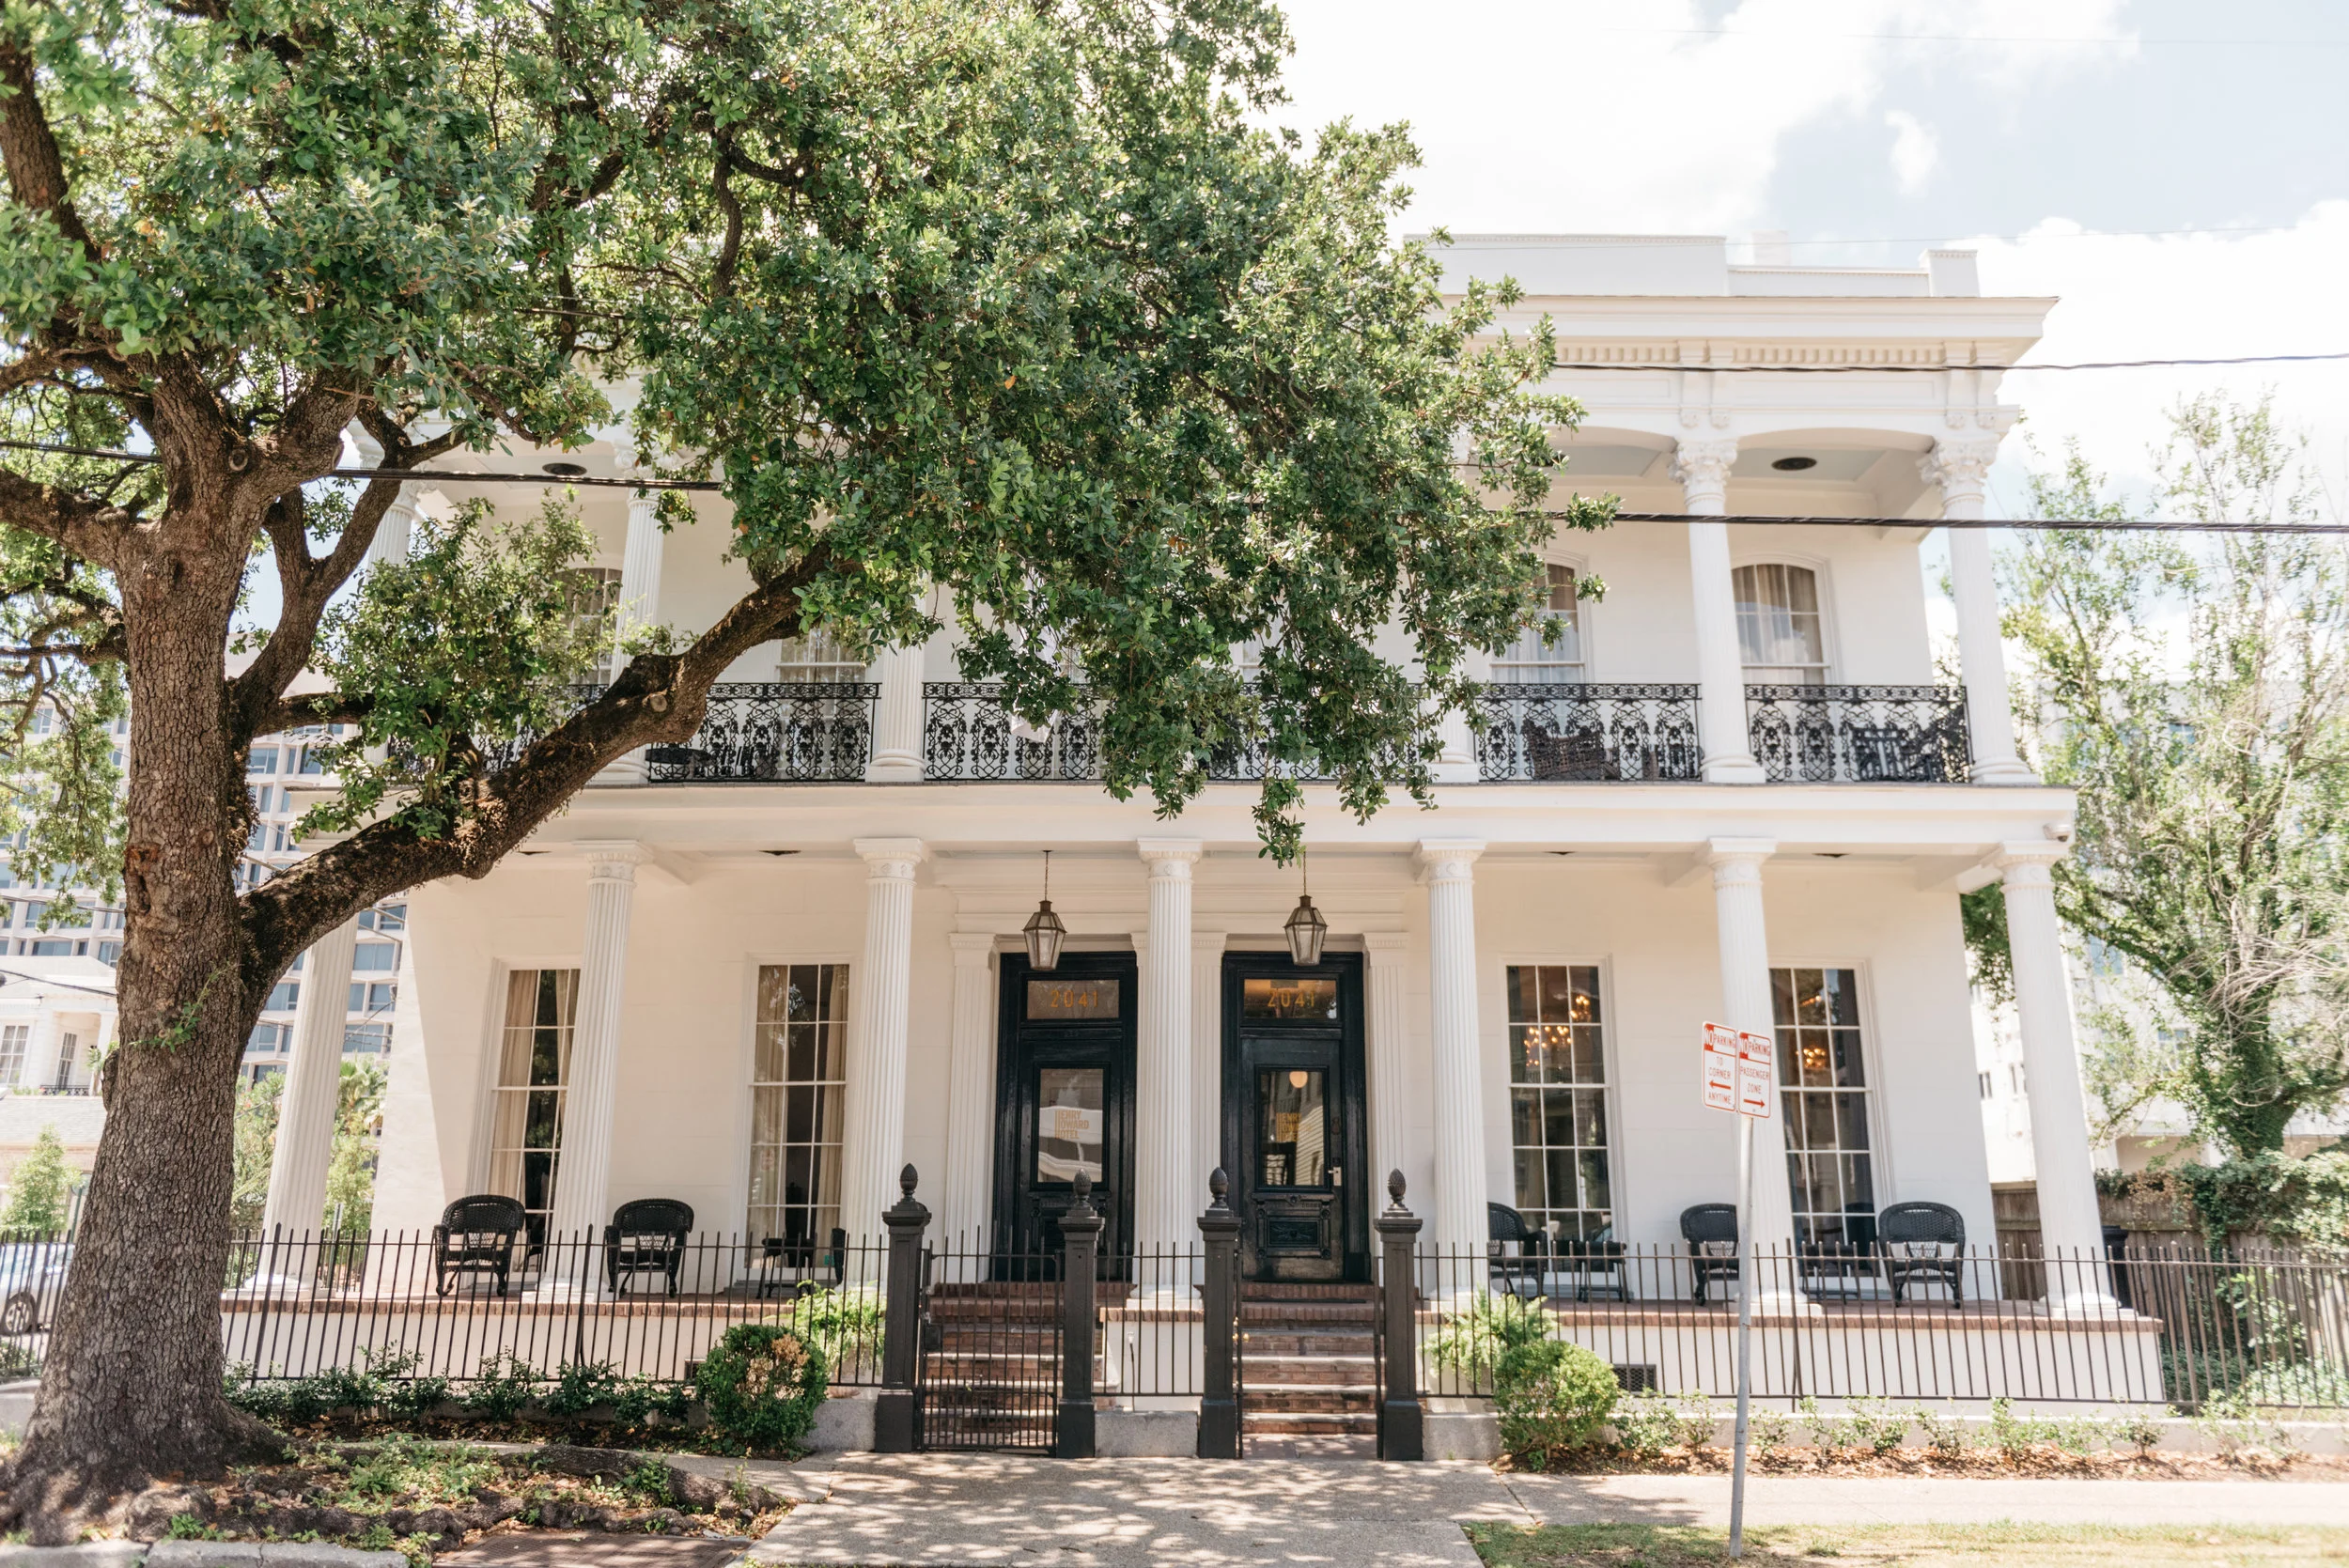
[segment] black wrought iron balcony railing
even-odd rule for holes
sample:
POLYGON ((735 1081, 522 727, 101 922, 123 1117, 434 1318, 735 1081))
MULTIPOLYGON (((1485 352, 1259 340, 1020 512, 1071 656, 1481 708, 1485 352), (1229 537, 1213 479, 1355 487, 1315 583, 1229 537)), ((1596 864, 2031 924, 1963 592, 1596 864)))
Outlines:
POLYGON ((1957 687, 1875 685, 1753 685, 1747 688, 1749 732, 1753 754, 1772 782, 1903 783, 1966 783, 1970 761, 1964 689, 1957 687))
POLYGON ((1087 710, 1055 716, 1048 729, 1038 732, 1020 723, 1003 701, 1001 686, 993 683, 933 682, 926 684, 923 746, 924 777, 930 781, 1085 782, 1102 778, 1098 718, 1087 710))
POLYGON ((880 686, 867 683, 723 683, 712 689, 703 723, 684 744, 646 747, 646 776, 649 783, 750 783, 854 782, 863 780, 870 753, 880 686))
POLYGON ((1692 781, 1702 778, 1702 754, 1697 723, 1698 688, 1692 684, 1576 683, 1485 686, 1472 713, 1475 755, 1483 781, 1590 782, 1692 781))

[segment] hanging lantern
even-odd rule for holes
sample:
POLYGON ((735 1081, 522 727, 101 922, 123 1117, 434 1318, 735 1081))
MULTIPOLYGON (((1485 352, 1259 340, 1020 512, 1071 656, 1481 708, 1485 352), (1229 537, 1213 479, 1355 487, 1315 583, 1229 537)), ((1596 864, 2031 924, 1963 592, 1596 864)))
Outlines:
MULTIPOLYGON (((1293 960, 1299 967, 1314 967, 1320 963, 1328 931, 1328 924, 1324 916, 1314 907, 1309 891, 1301 891, 1299 904, 1284 924, 1284 932, 1293 960)), ((1300 876, 1305 888, 1309 889, 1309 877, 1300 847, 1300 876)))
POLYGON ((1066 927, 1053 909, 1049 897, 1050 850, 1043 851, 1045 858, 1044 897, 1040 899, 1038 908, 1023 927, 1023 937, 1031 968, 1049 972, 1056 968, 1066 934, 1066 927))

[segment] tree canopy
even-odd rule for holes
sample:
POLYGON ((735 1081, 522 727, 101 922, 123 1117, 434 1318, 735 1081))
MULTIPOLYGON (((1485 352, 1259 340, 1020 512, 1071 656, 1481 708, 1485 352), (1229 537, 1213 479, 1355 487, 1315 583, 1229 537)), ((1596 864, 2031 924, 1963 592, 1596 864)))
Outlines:
MULTIPOLYGON (((2338 541, 2311 534, 2217 534, 2182 543, 2163 535, 2046 532, 2029 535, 2009 561, 2008 629, 2030 652, 2037 758, 2048 780, 2079 789, 2076 854, 2057 868, 2058 907, 2070 926, 2124 957, 2153 983, 2177 1030, 2171 1046, 2138 1038, 2124 1018, 2104 1017, 2110 1065, 2127 1095, 2170 1094, 2232 1153, 2278 1151, 2295 1115, 2331 1109, 2349 1083, 2349 565, 2338 541)), ((2244 408, 2205 396, 2180 405, 2161 452, 2159 502, 2173 514, 2210 523, 2310 520, 2317 500, 2302 454, 2264 403, 2244 408)), ((2059 473, 2033 479, 2033 502, 2042 517, 2113 520, 2128 515, 2076 450, 2059 473)))
MULTIPOLYGON (((1357 812, 1425 784, 1440 711, 1463 697, 1462 651, 1499 644, 1539 606, 1550 433, 1576 411, 1535 391, 1553 356, 1547 322, 1500 334, 1506 287, 1447 303, 1428 255, 1390 240, 1412 148, 1400 130, 1273 132, 1283 24, 1260 0, 590 0, 551 8, 489 0, 61 0, 0 15, 0 700, 18 716, 10 784, 37 819, 30 873, 70 864, 124 897, 120 1045, 105 1067, 110 1116, 49 1361, 54 1373, 15 1467, 15 1507, 47 1534, 147 1475, 210 1466, 253 1434, 219 1400, 215 1303, 232 1186, 235 1060, 269 987, 301 949, 379 897, 442 876, 483 876, 609 762, 694 731, 712 683, 749 648, 820 625, 862 650, 923 635, 934 587, 969 642, 963 660, 1034 719, 1083 699, 1101 710, 1110 787, 1176 808, 1204 784, 1205 759, 1251 728, 1276 760, 1314 760, 1357 812), (608 691, 574 712, 556 697, 584 656, 563 588, 583 539, 561 500, 438 523, 405 567, 358 571, 404 474, 449 454, 580 444, 617 427, 649 469, 717 479, 748 588, 710 623, 642 637, 608 691), (324 720, 349 727, 339 838, 257 889, 234 877, 250 820, 241 758, 254 737, 324 720), (276 612, 234 651, 231 628, 263 562, 276 578, 276 612), (381 455, 380 477, 329 484, 354 427, 381 455), (1261 681, 1242 683, 1231 649, 1261 644, 1261 681), (127 779, 107 771, 127 703, 127 779), (1388 627, 1411 644, 1408 662, 1377 652, 1388 627)), ((1276 852, 1293 846, 1295 785, 1271 768, 1258 816, 1276 852)))

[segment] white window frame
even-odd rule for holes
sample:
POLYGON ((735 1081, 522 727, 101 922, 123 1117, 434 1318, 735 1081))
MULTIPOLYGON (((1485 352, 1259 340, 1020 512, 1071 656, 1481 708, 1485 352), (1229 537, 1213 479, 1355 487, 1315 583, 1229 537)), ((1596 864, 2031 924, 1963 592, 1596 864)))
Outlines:
POLYGON ((1481 1016, 1497 1021, 1490 1060, 1501 1089, 1499 1104, 1502 1146, 1509 1151, 1506 1177, 1509 1204, 1516 1206, 1513 1107, 1509 1093, 1515 1086, 1509 1067, 1508 970, 1512 967, 1591 967, 1596 969, 1601 1012, 1601 1042, 1605 1104, 1610 1134, 1610 1221, 1616 1241, 1626 1241, 1626 1216, 1632 1212, 1628 1148, 1626 1138, 1622 1098, 1624 1062, 1619 1036, 1621 1016, 1610 958, 1585 953, 1563 955, 1547 952, 1501 952, 1490 975, 1490 992, 1480 1000, 1481 1016))
MULTIPOLYGON (((1574 672, 1546 677, 1525 684, 1568 684, 1591 681, 1594 662, 1591 624, 1581 611, 1594 601, 1582 598, 1579 585, 1591 575, 1586 560, 1554 553, 1545 557, 1545 569, 1562 567, 1572 574, 1577 586, 1573 616, 1579 659, 1571 664, 1513 659, 1506 651, 1492 660, 1492 679, 1498 684, 1514 684, 1504 672, 1545 669, 1574 672)), ((1521 634, 1519 641, 1511 644, 1512 650, 1521 644, 1528 634, 1521 634)))
POLYGON ((493 957, 482 1000, 479 1061, 471 1154, 468 1160, 467 1193, 490 1192, 495 1144, 495 1121, 508 988, 513 972, 522 970, 572 969, 583 970, 583 955, 576 952, 493 957))
MULTIPOLYGON (((744 954, 739 988, 739 1042, 735 1081, 743 1087, 737 1114, 732 1208, 739 1232, 750 1250, 746 1262, 754 1269, 758 1262, 757 1241, 749 1200, 755 1110, 750 1086, 755 1082, 759 974, 762 968, 787 965, 839 965, 848 968, 852 1006, 846 1025, 850 1033, 847 1050, 855 1049, 853 997, 863 955, 839 950, 810 952, 779 952, 769 950, 744 954)), ((852 1130, 843 1125, 844 1178, 852 1130)), ((875 1215, 870 1227, 877 1230, 880 1220, 875 1215)))
MULTIPOLYGON (((1820 621, 1820 649, 1819 684, 1836 684, 1841 664, 1837 631, 1838 616, 1832 586, 1832 574, 1825 558, 1781 551, 1733 557, 1732 565, 1732 599, 1735 602, 1735 573, 1742 568, 1776 566, 1808 570, 1812 576, 1820 621)), ((1739 648, 1741 679, 1747 684, 1803 684, 1779 680, 1762 681, 1752 673, 1758 669, 1782 669, 1786 666, 1750 666, 1744 664, 1742 644, 1739 648)))
MULTIPOLYGON (((1769 970, 1812 969, 1851 970, 1857 987, 1862 1064, 1866 1075, 1866 1112, 1876 1214, 1899 1199, 1894 1154, 1887 1136, 1886 1101, 1890 1090, 1883 1070, 1882 1030, 1869 964, 1848 956, 1771 955, 1766 962, 1769 970)), ((1794 1152, 1786 1146, 1788 1124, 1781 1096, 1772 1120, 1778 1125, 1781 1155, 1794 1152)))
POLYGON ((22 1085, 24 1065, 29 1048, 32 1026, 28 1023, 8 1023, 0 1026, 0 1086, 12 1087, 22 1085))

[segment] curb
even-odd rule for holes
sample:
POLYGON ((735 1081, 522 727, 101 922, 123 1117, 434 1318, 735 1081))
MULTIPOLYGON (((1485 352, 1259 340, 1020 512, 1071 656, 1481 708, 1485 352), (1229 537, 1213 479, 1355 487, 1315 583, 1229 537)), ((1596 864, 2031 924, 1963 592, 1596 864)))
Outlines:
POLYGON ((144 1559, 149 1568, 407 1568, 407 1559, 396 1550, 366 1550, 313 1543, 167 1540, 156 1542, 144 1559))

